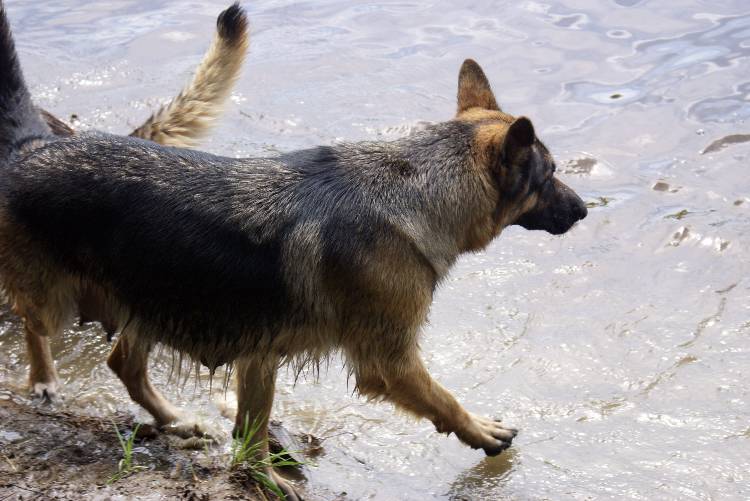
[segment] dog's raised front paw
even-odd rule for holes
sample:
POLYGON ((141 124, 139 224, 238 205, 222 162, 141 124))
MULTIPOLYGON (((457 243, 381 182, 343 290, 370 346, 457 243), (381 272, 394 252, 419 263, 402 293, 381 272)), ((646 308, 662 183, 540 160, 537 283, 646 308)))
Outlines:
POLYGON ((478 416, 472 414, 470 428, 465 435, 465 441, 471 446, 475 448, 482 448, 488 456, 495 456, 499 454, 510 446, 514 437, 518 434, 518 430, 513 428, 508 428, 502 425, 499 420, 494 420, 478 416))

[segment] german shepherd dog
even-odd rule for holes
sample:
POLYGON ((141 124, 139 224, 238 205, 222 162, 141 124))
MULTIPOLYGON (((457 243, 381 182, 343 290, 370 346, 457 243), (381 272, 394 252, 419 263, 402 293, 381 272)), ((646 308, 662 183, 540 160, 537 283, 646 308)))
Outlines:
MULTIPOLYGON (((273 158, 234 159, 160 145, 137 138, 91 133, 56 138, 32 105, 17 62, 7 23, 3 20, 0 51, 0 282, 15 312, 24 319, 26 331, 38 338, 55 334, 82 311, 120 333, 107 363, 123 382, 132 398, 152 414, 159 425, 176 421, 179 413, 148 382, 146 362, 150 349, 160 343, 213 369, 231 363, 238 378, 238 408, 234 433, 239 433, 248 419, 261 427, 252 440, 265 444, 277 370, 284 363, 303 365, 342 351, 361 395, 384 399, 413 414, 431 420, 439 432, 455 433, 459 440, 492 456, 508 448, 517 430, 467 412, 446 389, 432 379, 420 357, 418 341, 435 289, 461 254, 483 249, 510 224, 562 235, 588 213, 579 196, 554 176, 555 164, 527 117, 516 118, 500 110, 483 70, 472 60, 465 61, 458 76, 458 110, 455 118, 393 142, 347 143, 296 151, 273 158)), ((290 499, 299 499, 292 485, 270 468, 266 471, 290 499)), ((267 457, 267 445, 259 446, 258 455, 267 457)))
MULTIPOLYGON (((152 141, 166 146, 193 147, 210 129, 221 112, 223 106, 239 76, 248 47, 247 20, 244 11, 235 3, 219 15, 216 23, 217 29, 213 40, 191 80, 176 97, 153 114, 140 126, 131 132, 130 136, 152 141)), ((30 384, 34 396, 47 400, 56 400, 59 384, 47 338, 27 329, 26 336, 31 363, 30 384)), ((4 38, 2 68, 7 71, 6 75, 22 78, 20 73, 12 69, 16 63, 5 12, 0 10, 0 29, 4 38)), ((45 110, 38 110, 51 133, 59 138, 71 136, 76 133, 69 125, 45 110)), ((80 317, 81 323, 87 322, 85 299, 81 305, 80 317)), ((6 93, 8 83, 18 85, 6 80, 6 93)), ((34 108, 28 111, 33 116, 34 108)), ((105 325, 110 331, 112 327, 105 325)))

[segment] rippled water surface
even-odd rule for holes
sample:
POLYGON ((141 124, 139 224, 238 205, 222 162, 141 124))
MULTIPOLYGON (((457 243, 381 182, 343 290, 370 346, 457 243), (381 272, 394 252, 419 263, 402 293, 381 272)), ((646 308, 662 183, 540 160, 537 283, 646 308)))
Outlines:
MULTIPOLYGON (((431 424, 397 415, 390 406, 358 400, 336 360, 319 379, 282 374, 274 415, 289 428, 322 437, 325 452, 310 469, 311 484, 356 499, 750 499, 750 289, 748 250, 750 237, 750 5, 745 1, 667 1, 479 2, 246 1, 252 25, 252 51, 224 119, 202 149, 228 155, 266 154, 345 139, 389 139, 408 133, 424 121, 447 120, 454 114, 457 70, 465 57, 481 62, 505 111, 532 117, 539 134, 557 158, 562 177, 592 205, 589 217, 563 238, 511 228, 483 253, 462 258, 437 295, 422 344, 429 370, 473 412, 500 417, 523 430, 510 451, 491 459, 435 432, 431 424)), ((29 83, 39 104, 65 118, 76 115, 75 126, 125 133, 185 82, 209 41, 215 17, 226 1, 6 1, 29 83)), ((122 407, 142 415, 103 363, 109 348, 98 329, 69 331, 54 341, 67 405, 100 416, 122 407)), ((27 366, 19 324, 6 312, 0 337, 1 384, 22 387, 27 366)), ((214 426, 230 430, 206 392, 189 383, 180 391, 167 389, 166 393, 214 426)), ((169 358, 154 359, 155 380, 166 384, 169 358)))

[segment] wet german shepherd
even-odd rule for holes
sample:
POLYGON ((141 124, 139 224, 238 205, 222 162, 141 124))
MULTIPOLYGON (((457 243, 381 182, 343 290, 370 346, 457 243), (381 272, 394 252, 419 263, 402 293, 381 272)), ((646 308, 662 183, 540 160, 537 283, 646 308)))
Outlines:
MULTIPOLYGON (((81 312, 121 332, 107 362, 134 398, 162 424, 178 420, 178 412, 148 383, 146 357, 154 345, 163 344, 213 369, 232 363, 238 378, 237 433, 248 418, 262 425, 254 440, 265 441, 278 366, 319 360, 337 349, 344 353, 362 395, 385 399, 418 416, 430 419, 440 432, 455 433, 461 441, 494 456, 508 447, 517 431, 468 412, 427 371, 419 355, 418 340, 436 288, 461 253, 482 250, 510 224, 562 235, 588 213, 580 198, 554 176, 555 164, 528 119, 501 112, 482 69, 472 60, 465 61, 459 73, 457 114, 453 119, 393 142, 368 142, 323 146, 270 158, 234 159, 159 145, 139 139, 96 133, 57 138, 33 107, 22 78, 5 18, 0 36, 0 279, 6 294, 33 339, 55 334, 81 312)), ((293 487, 269 468, 268 473, 291 499, 298 499, 293 487)))

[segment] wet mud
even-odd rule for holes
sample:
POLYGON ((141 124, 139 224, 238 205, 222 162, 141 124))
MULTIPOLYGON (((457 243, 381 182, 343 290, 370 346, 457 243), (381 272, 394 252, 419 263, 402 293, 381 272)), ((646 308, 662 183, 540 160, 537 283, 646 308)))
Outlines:
MULTIPOLYGON (((131 414, 115 412, 104 418, 87 416, 58 404, 42 403, 6 390, 0 390, 0 500, 56 499, 61 500, 102 499, 118 500, 135 499, 153 500, 180 499, 195 501, 212 500, 260 500, 277 499, 275 495, 252 478, 248 471, 230 467, 230 456, 218 445, 195 447, 189 441, 160 432, 150 425, 137 423, 131 414), (117 477, 123 453, 115 428, 127 439, 134 430, 138 431, 134 444, 133 463, 136 468, 132 473, 117 477)), ((317 439, 308 435, 292 436, 278 423, 274 423, 272 432, 281 439, 272 438, 272 449, 278 451, 282 448, 293 451, 295 460, 307 463, 323 453, 317 439)), ((307 500, 346 499, 344 495, 313 493, 306 494, 304 487, 304 467, 284 469, 286 476, 297 481, 307 500)))

